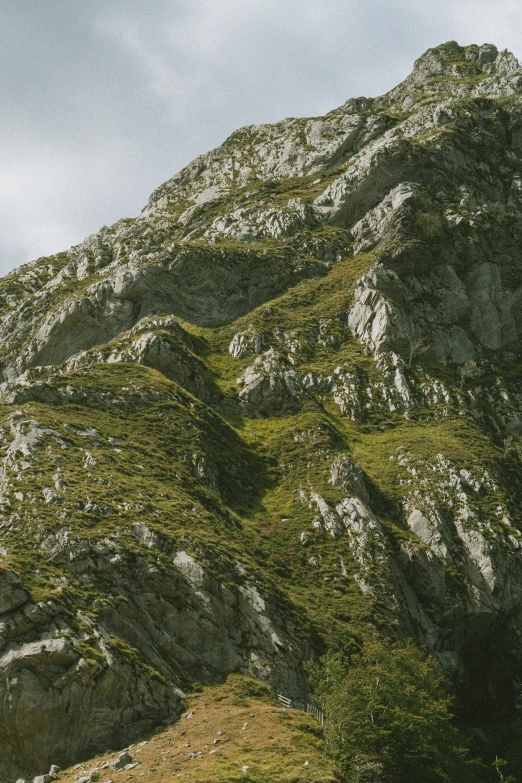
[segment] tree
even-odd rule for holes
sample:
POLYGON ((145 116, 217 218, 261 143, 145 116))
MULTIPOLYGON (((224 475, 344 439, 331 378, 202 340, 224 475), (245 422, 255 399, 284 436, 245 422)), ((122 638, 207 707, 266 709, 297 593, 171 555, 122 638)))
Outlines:
POLYGON ((328 654, 317 664, 310 667, 312 685, 325 713, 325 734, 327 743, 351 783, 373 783, 378 781, 426 783, 448 781, 461 783, 474 780, 471 762, 467 760, 465 751, 460 747, 459 734, 452 720, 451 699, 444 688, 442 675, 435 660, 424 654, 410 641, 403 643, 392 642, 375 634, 365 639, 361 651, 346 662, 340 655, 328 654))
POLYGON ((507 766, 507 762, 504 760, 497 757, 493 765, 496 770, 499 777, 501 783, 517 783, 514 777, 509 774, 507 778, 503 773, 503 768, 507 766))
POLYGON ((429 341, 427 338, 420 336, 416 336, 412 334, 409 339, 408 346, 408 360, 407 364, 410 369, 413 359, 422 355, 428 352, 431 346, 429 341))
POLYGON ((522 423, 517 418, 507 423, 506 430, 506 436, 503 443, 504 447, 504 458, 509 457, 513 452, 520 459, 522 459, 522 423))
POLYGON ((465 381, 474 379, 478 377, 483 373, 481 369, 474 360, 467 360, 459 367, 458 372, 460 379, 460 384, 459 389, 462 390, 465 381))

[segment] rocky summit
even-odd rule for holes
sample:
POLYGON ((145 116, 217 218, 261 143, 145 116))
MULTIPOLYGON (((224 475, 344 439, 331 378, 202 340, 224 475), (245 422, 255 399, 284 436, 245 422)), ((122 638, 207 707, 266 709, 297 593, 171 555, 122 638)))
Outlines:
POLYGON ((422 55, 405 81, 383 97, 351 99, 328 115, 242 128, 157 189, 138 218, 118 221, 65 252, 27 264, 0 280, 0 781, 54 779, 45 773, 130 744, 183 712, 186 692, 222 684, 229 674, 253 677, 290 699, 308 700, 309 688, 304 663, 331 649, 348 649, 369 624, 398 639, 412 638, 441 661, 460 719, 485 743, 500 726, 514 726, 522 666, 522 69, 513 55, 492 45, 462 47, 451 41, 422 55))

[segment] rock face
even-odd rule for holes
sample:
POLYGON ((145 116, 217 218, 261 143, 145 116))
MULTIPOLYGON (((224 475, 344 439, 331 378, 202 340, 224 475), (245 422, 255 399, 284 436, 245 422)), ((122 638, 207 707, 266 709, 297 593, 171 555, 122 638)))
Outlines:
POLYGON ((102 230, 67 252, 28 264, 0 282, 0 780, 42 776, 51 764, 66 765, 129 742, 179 712, 188 687, 218 681, 234 670, 254 676, 290 697, 303 698, 308 688, 302 664, 333 638, 356 637, 369 617, 391 634, 413 637, 439 658, 456 693, 460 714, 510 721, 515 708, 522 636, 522 412, 520 339, 522 332, 522 70, 513 56, 490 45, 463 47, 451 42, 423 54, 406 80, 382 98, 350 100, 324 117, 243 128, 156 190, 141 215, 102 230))
POLYGON ((238 395, 242 406, 246 412, 252 411, 256 415, 278 415, 296 407, 296 400, 302 387, 301 379, 290 363, 270 349, 264 354, 256 359, 253 365, 249 366, 238 380, 242 388, 238 395))

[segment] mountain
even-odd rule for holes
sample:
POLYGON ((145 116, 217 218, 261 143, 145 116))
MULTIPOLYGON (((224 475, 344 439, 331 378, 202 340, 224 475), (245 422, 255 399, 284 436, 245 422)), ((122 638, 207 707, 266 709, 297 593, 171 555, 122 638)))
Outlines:
POLYGON ((488 726, 514 726, 522 665, 522 356, 522 69, 513 55, 489 45, 463 47, 451 41, 422 55, 408 79, 383 97, 352 99, 324 116, 242 128, 157 189, 138 218, 122 220, 70 250, 23 266, 0 281, 0 747, 0 780, 11 783, 137 741, 162 722, 180 716, 186 693, 198 686, 217 686, 232 672, 256 678, 289 698, 308 699, 309 689, 303 663, 329 649, 351 649, 369 624, 397 638, 412 637, 438 658, 452 687, 461 721, 488 739, 488 726))

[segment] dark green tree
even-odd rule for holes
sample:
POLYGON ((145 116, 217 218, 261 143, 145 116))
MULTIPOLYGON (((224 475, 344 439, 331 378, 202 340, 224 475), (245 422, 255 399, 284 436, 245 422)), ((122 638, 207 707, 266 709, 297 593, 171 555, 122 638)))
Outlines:
POLYGON ((360 652, 347 661, 337 654, 328 654, 318 663, 309 667, 316 698, 325 711, 325 732, 327 743, 351 783, 373 783, 378 781, 428 783, 476 781, 472 762, 468 760, 451 713, 451 699, 445 690, 442 675, 435 659, 426 655, 410 641, 398 643, 375 635, 368 635, 360 652))

